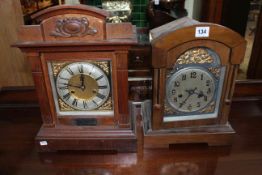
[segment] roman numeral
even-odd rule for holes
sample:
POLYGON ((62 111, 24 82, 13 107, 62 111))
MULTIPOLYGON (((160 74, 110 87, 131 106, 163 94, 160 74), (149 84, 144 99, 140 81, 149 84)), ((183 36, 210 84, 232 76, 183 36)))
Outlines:
POLYGON ((78 68, 79 73, 83 73, 84 72, 83 67, 83 65, 79 65, 78 68))
POLYGON ((76 99, 74 99, 72 103, 73 106, 77 106, 78 100, 76 99))
POLYGON ((174 85, 176 86, 174 87, 179 87, 180 86, 180 82, 179 81, 175 81, 174 85))
POLYGON ((70 96, 70 93, 66 93, 68 94, 63 95, 63 99, 68 100, 69 100, 70 96))
POLYGON ((105 76, 103 75, 99 76, 99 77, 95 79, 97 81, 103 78, 105 76))
POLYGON ((92 101, 97 107, 98 105, 93 99, 92 101))
POLYGON ((206 81, 206 86, 210 86, 211 81, 209 80, 206 81))
POLYGON ((211 92, 211 88, 208 88, 207 94, 210 94, 211 92))
POLYGON ((58 87, 61 91, 62 90, 68 89, 68 85, 64 86, 58 87))
POLYGON ((182 76, 182 81, 186 80, 186 75, 184 73, 182 76))
POLYGON ((69 67, 65 69, 67 70, 67 71, 70 75, 74 75, 74 73, 69 67))
POLYGON ((83 107, 86 108, 87 108, 87 102, 85 101, 83 101, 83 107))
POLYGON ((64 80, 69 81, 69 78, 66 78, 59 76, 59 78, 64 80))
POLYGON ((107 89, 109 87, 106 85, 102 85, 104 86, 98 86, 98 89, 107 89))
POLYGON ((104 99, 105 97, 105 95, 99 93, 98 92, 96 96, 101 99, 104 99))

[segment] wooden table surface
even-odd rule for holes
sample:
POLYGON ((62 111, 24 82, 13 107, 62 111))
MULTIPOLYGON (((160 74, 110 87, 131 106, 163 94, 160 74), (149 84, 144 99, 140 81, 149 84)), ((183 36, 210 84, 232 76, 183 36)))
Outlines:
POLYGON ((262 175, 262 101, 252 101, 250 102, 234 102, 232 106, 230 122, 237 133, 234 138, 233 145, 229 147, 208 147, 205 145, 193 145, 189 144, 183 145, 176 145, 169 149, 140 149, 138 153, 123 153, 119 154, 107 152, 90 152, 86 151, 49 153, 37 153, 34 144, 34 138, 41 124, 40 114, 38 108, 15 109, 0 109, 0 175, 14 175, 18 174, 27 175, 109 175, 117 174, 126 175, 132 174, 137 175, 234 175, 262 175))

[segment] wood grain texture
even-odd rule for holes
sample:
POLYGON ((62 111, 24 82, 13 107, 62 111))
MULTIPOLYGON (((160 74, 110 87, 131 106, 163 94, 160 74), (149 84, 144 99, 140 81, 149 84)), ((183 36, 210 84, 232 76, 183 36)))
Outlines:
MULTIPOLYGON (((225 27, 219 25, 208 23, 199 23, 191 22, 191 19, 187 18, 183 18, 178 21, 172 22, 168 24, 168 28, 166 30, 163 26, 158 29, 153 29, 151 33, 157 31, 163 34, 161 34, 152 39, 152 66, 154 70, 153 85, 153 94, 152 114, 143 116, 145 124, 144 137, 145 135, 144 142, 156 145, 160 143, 164 144, 181 143, 195 143, 204 142, 210 145, 227 145, 231 143, 233 137, 234 131, 228 122, 228 117, 234 89, 238 66, 243 59, 244 55, 246 41, 240 35, 225 27), (225 67, 225 76, 222 81, 223 85, 219 104, 216 110, 215 116, 203 119, 195 118, 195 119, 172 121, 164 122, 165 112, 164 114, 165 106, 167 77, 167 70, 173 69, 177 64, 177 59, 186 51, 193 48, 198 48, 200 47, 208 48, 218 54, 221 64, 218 66, 225 67), (196 37, 196 28, 205 26, 210 28, 208 37, 196 37)), ((147 109, 142 109, 142 111, 147 111, 147 109)), ((185 115, 190 115, 190 113, 186 113, 185 115)), ((205 115, 200 113, 199 115, 205 115)))
POLYGON ((23 54, 19 50, 15 48, 11 48, 10 45, 17 41, 18 36, 17 33, 19 26, 23 24, 23 19, 21 7, 20 2, 16 0, 2 0, 0 6, 0 20, 1 18, 0 26, 1 24, 0 31, 0 37, 1 35, 0 44, 1 45, 0 52, 0 66, 1 64, 0 74, 2 75, 0 78, 0 87, 7 86, 32 86, 33 84, 32 76, 30 72, 30 69, 27 63, 27 60, 25 60, 23 54))
POLYGON ((207 22, 216 23, 220 24, 222 19, 222 14, 224 2, 224 0, 207 0, 203 3, 202 4, 201 20, 200 18, 201 22, 207 22))
POLYGON ((262 108, 262 103, 258 101, 254 102, 233 102, 230 117, 231 124, 238 134, 233 139, 232 146, 227 146, 209 147, 203 144, 191 144, 173 145, 169 148, 147 149, 141 149, 136 153, 126 153, 116 154, 115 152, 103 151, 66 151, 55 153, 37 153, 34 138, 41 124, 40 113, 38 108, 16 109, 0 110, 0 132, 5 134, 0 134, 0 139, 3 140, 0 144, 1 159, 0 162, 0 172, 3 174, 19 174, 34 175, 38 173, 48 175, 61 174, 65 175, 80 174, 103 174, 126 175, 161 175, 182 174, 215 175, 245 175, 249 174, 256 175, 261 175, 262 169, 261 165, 262 155, 262 142, 261 138, 262 108))
MULTIPOLYGON (((74 6, 58 6, 47 9, 33 16, 42 22, 38 25, 28 27, 22 26, 19 34, 24 36, 13 46, 18 47, 27 55, 31 65, 42 116, 43 124, 36 138, 36 143, 39 151, 76 150, 112 150, 122 152, 132 152, 136 151, 136 137, 132 125, 128 109, 128 49, 134 44, 136 44, 136 35, 133 26, 128 23, 121 24, 121 27, 116 27, 117 31, 107 32, 107 28, 105 24, 106 12, 101 9, 80 5, 74 6), (64 115, 59 113, 55 103, 57 102, 55 96, 56 92, 51 85, 50 73, 48 69, 48 63, 53 61, 62 62, 84 62, 101 61, 104 60, 109 61, 112 67, 108 68, 111 85, 112 101, 114 108, 114 114, 108 114, 99 115, 87 113, 82 115, 74 114, 72 109, 72 114, 64 115), (90 124, 90 120, 95 120, 95 125, 90 124), (38 32, 42 34, 41 36, 33 36, 38 32), (127 32, 126 38, 122 38, 125 32, 127 32), (40 141, 48 142, 44 146, 40 141), (77 122, 83 123, 84 118, 86 123, 83 125, 77 122), (110 38, 111 32, 113 36, 110 38)), ((111 29, 115 27, 112 23, 111 29)))
POLYGON ((250 60, 247 73, 247 78, 250 79, 261 79, 262 77, 262 42, 261 37, 262 39, 262 14, 261 12, 258 18, 258 22, 257 24, 255 38, 254 43, 250 60))

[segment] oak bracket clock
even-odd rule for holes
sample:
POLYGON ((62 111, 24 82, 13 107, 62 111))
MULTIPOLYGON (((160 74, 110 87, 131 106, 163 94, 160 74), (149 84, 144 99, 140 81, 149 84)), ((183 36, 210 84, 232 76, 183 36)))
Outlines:
POLYGON ((207 143, 210 145, 226 145, 231 143, 232 138, 234 131, 228 121, 228 116, 230 109, 236 76, 239 64, 242 62, 245 52, 246 42, 240 35, 225 27, 216 24, 204 23, 200 23, 186 17, 154 29, 150 31, 152 48, 153 86, 153 100, 144 102, 142 110, 144 125, 144 141, 145 145, 156 145, 163 144, 167 145, 179 143, 207 143))
POLYGON ((135 29, 130 23, 113 24, 105 23, 109 13, 100 9, 83 5, 63 5, 49 8, 33 15, 34 20, 40 25, 21 26, 19 33, 19 40, 14 46, 20 48, 26 55, 30 63, 40 106, 43 124, 36 137, 36 145, 40 151, 74 150, 115 150, 121 152, 132 152, 136 151, 136 139, 131 118, 128 109, 128 51, 131 46, 137 43, 135 29))

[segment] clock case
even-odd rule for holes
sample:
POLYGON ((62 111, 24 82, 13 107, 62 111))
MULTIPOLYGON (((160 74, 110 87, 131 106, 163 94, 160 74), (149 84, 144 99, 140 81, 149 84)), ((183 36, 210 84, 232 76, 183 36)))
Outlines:
POLYGON ((25 54, 31 66, 35 86, 39 101, 42 119, 43 123, 35 139, 37 147, 39 151, 76 150, 114 150, 120 152, 132 152, 136 151, 136 137, 130 115, 128 109, 128 51, 131 46, 137 43, 135 28, 131 23, 111 24, 106 22, 109 13, 100 9, 84 5, 63 5, 49 8, 37 13, 31 17, 40 25, 21 26, 19 30, 19 41, 12 46, 22 49, 25 54), (110 117, 106 116, 86 115, 78 116, 74 115, 70 116, 58 116, 55 107, 50 78, 48 71, 48 61, 69 62, 92 62, 104 60, 109 60, 111 64, 111 85, 114 111, 114 115, 110 117))
POLYGON ((210 145, 226 145, 230 144, 234 133, 235 133, 228 121, 228 117, 230 110, 237 72, 239 65, 243 60, 245 52, 246 42, 239 34, 227 28, 220 25, 208 23, 201 23, 192 19, 185 17, 154 29, 150 31, 152 50, 153 84, 153 100, 145 102, 142 106, 144 141, 145 146, 153 146, 168 145, 178 143, 207 143, 210 145), (166 81, 167 81, 166 76, 169 69, 175 66, 177 59, 184 53, 193 48, 208 48, 217 54, 220 58, 221 66, 225 66, 225 75, 223 81, 223 85, 221 93, 220 102, 217 113, 217 116, 209 118, 182 120, 166 122, 164 120, 166 81), (209 27, 209 37, 196 37, 196 27, 209 27))

